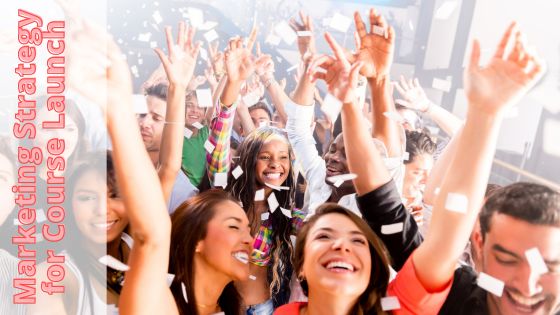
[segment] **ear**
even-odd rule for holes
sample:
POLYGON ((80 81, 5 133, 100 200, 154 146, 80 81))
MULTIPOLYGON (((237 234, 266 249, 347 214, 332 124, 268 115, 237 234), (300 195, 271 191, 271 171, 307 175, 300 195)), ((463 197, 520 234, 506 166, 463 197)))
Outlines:
POLYGON ((202 240, 198 242, 195 248, 195 253, 199 253, 203 251, 204 249, 204 241, 202 240))
POLYGON ((484 242, 480 227, 477 223, 471 235, 471 248, 473 259, 474 262, 477 270, 480 270, 483 262, 483 250, 484 242))

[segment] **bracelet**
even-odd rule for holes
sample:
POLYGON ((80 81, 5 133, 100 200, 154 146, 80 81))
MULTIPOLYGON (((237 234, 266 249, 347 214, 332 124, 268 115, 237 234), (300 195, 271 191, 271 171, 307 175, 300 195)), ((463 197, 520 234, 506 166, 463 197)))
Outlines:
POLYGON ((263 82, 264 87, 267 88, 271 85, 274 80, 274 78, 270 78, 268 79, 266 80, 268 81, 263 82))

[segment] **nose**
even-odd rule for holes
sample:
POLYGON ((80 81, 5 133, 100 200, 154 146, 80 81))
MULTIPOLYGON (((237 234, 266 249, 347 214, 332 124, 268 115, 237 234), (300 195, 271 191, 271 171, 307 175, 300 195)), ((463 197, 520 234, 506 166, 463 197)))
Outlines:
POLYGON ((139 124, 141 128, 146 128, 150 126, 150 124, 151 118, 150 120, 149 115, 144 115, 146 116, 140 116, 138 119, 139 124))
POLYGON ((520 291, 520 293, 527 297, 530 297, 540 293, 543 291, 540 281, 541 275, 531 270, 531 268, 528 263, 524 263, 523 269, 516 273, 517 275, 515 286, 516 289, 520 291))
POLYGON ((94 213, 99 216, 106 216, 107 212, 107 211, 110 207, 109 203, 110 201, 111 200, 107 198, 106 195, 101 195, 100 198, 99 198, 94 210, 94 213))
POLYGON ((332 246, 333 250, 335 250, 345 252, 350 252, 350 247, 348 241, 344 238, 336 238, 332 246))
POLYGON ((242 242, 246 245, 251 245, 253 241, 253 238, 250 233, 250 229, 247 229, 243 236, 242 242))

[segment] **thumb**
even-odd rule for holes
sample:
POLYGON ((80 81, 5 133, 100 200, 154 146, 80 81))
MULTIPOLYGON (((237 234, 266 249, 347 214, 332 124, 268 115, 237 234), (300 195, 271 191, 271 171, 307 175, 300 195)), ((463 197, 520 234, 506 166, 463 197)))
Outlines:
POLYGON ((473 42, 470 59, 468 67, 470 72, 471 71, 475 70, 478 68, 480 59, 480 46, 479 41, 475 39, 473 42))

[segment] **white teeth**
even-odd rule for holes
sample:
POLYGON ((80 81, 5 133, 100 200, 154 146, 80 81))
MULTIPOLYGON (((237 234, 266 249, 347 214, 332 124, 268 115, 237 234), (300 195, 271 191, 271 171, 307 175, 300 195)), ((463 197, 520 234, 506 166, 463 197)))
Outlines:
POLYGON ((104 229, 106 229, 114 224, 117 221, 110 221, 112 222, 102 223, 96 223, 92 224, 97 228, 104 229))
POLYGON ((265 177, 269 179, 279 179, 281 175, 280 173, 268 173, 264 175, 266 176, 265 177))
POLYGON ((544 297, 532 298, 527 298, 515 293, 511 292, 508 291, 509 296, 516 302, 522 305, 530 307, 535 305, 540 302, 544 300, 544 297))
POLYGON ((245 252, 236 252, 232 254, 233 257, 243 263, 246 264, 249 262, 249 257, 247 253, 245 252))
POLYGON ((345 262, 339 261, 332 261, 334 262, 330 262, 326 267, 327 269, 338 268, 342 268, 350 271, 354 271, 354 267, 352 265, 345 262))

